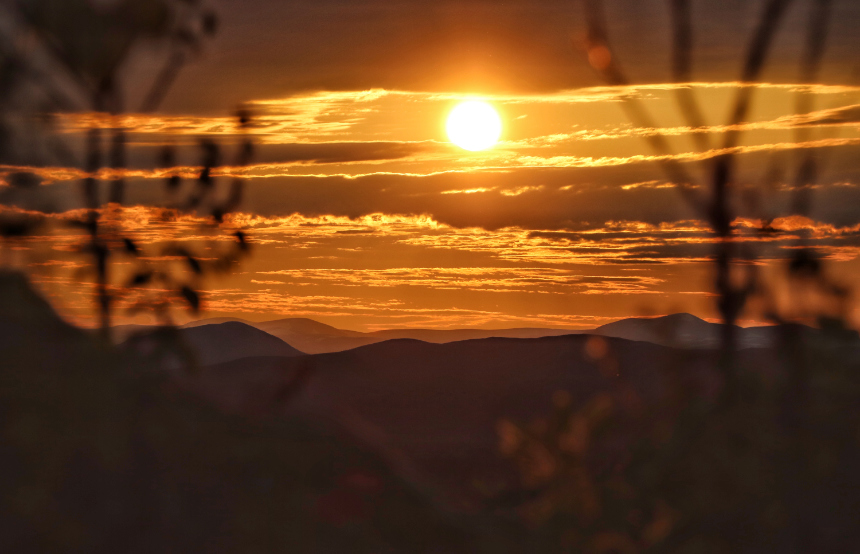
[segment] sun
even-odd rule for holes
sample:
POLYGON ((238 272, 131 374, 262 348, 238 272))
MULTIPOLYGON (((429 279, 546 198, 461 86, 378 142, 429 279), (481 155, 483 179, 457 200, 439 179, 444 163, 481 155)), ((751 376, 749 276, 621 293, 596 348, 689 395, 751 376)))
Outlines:
POLYGON ((466 150, 475 151, 485 150, 497 143, 501 134, 502 126, 501 120, 495 109, 488 103, 481 101, 474 100, 460 103, 452 110, 447 120, 447 134, 451 141, 458 146, 466 150))

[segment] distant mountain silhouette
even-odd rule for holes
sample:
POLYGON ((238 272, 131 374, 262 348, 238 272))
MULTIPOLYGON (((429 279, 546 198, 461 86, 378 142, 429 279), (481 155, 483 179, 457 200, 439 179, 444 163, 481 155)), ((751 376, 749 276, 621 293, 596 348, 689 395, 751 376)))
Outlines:
MULTIPOLYGON (((38 510, 7 520, 0 538, 1 551, 62 551, 69 542, 53 525, 59 517, 76 523, 93 546, 116 545, 115 551, 195 551, 247 551, 262 542, 279 547, 304 535, 301 551, 352 552, 350 535, 338 535, 343 528, 358 529, 369 540, 366 552, 484 552, 495 548, 424 546, 445 532, 470 538, 454 524, 485 507, 474 521, 483 527, 510 496, 494 492, 517 491, 518 475, 512 463, 499 455, 498 423, 505 419, 521 422, 523 433, 540 435, 557 423, 547 416, 555 405, 574 411, 597 394, 608 400, 618 428, 602 449, 590 452, 599 471, 631 452, 631 445, 664 440, 664 424, 679 416, 675 399, 680 391, 696 410, 717 398, 723 381, 716 350, 673 347, 588 334, 528 339, 493 338, 437 344, 399 338, 342 352, 304 356, 273 336, 238 321, 168 331, 188 340, 208 366, 197 372, 161 372, 144 357, 110 345, 95 334, 65 324, 20 276, 0 273, 0 403, 10 424, 0 429, 1 490, 10 491, 0 507, 20 510, 17 500, 37 491, 38 510), (250 520, 264 523, 238 538, 243 548, 223 548, 223 529, 240 528, 250 520), (371 501, 392 525, 390 534, 379 533, 379 522, 358 508, 371 501), (459 507, 455 518, 436 506, 459 507), (433 491, 432 504, 414 491, 433 491), (559 390, 568 394, 571 403, 559 402, 559 390)), ((811 529, 832 528, 856 534, 857 449, 855 419, 846 418, 844 430, 832 425, 811 427, 797 445, 827 453, 806 437, 844 431, 852 442, 839 445, 833 477, 795 501, 808 508, 811 529)), ((681 340, 696 346, 713 331, 711 324, 683 315, 624 321, 599 330, 653 340, 681 340)), ((760 371, 765 387, 783 387, 788 349, 748 348, 736 353, 737 371, 745 380, 760 371)), ((842 338, 824 349, 803 351, 822 354, 822 368, 841 358, 845 370, 856 370, 860 345, 842 338)), ((796 326, 784 328, 783 337, 811 345, 833 341, 832 330, 814 331, 796 326)), ((681 450, 680 468, 690 452, 715 444, 717 484, 726 461, 725 444, 706 442, 681 450)), ((833 381, 818 398, 830 403, 843 395, 842 381, 833 381)), ((739 425, 762 423, 757 411, 743 403, 739 425)), ((783 426, 782 410, 762 409, 777 429, 783 426)), ((292 328, 336 333, 307 319, 292 328)), ((730 518, 729 526, 747 519, 744 505, 730 518)), ((748 464, 744 444, 741 457, 727 463, 748 464)), ((855 400, 846 386, 843 407, 855 400)), ((774 457, 781 458, 785 448, 777 445, 774 457)), ((726 420, 710 419, 721 429, 726 420)), ((812 551, 851 551, 823 548, 812 551)))
MULTIPOLYGON (((301 356, 305 354, 280 339, 247 324, 234 321, 228 321, 223 323, 207 324, 178 329, 177 332, 182 342, 189 347, 196 357, 197 363, 205 366, 253 356, 271 356, 286 357, 301 356)), ((135 343, 140 343, 141 339, 137 338, 135 343)))
POLYGON ((183 328, 192 328, 206 325, 219 324, 231 322, 236 322, 248 325, 255 326, 255 323, 239 318, 234 318, 222 317, 220 318, 211 318, 190 322, 181 326, 183 328))
POLYGON ((514 329, 494 330, 472 329, 439 330, 427 329, 397 329, 372 332, 367 333, 340 329, 306 318, 289 318, 285 319, 251 324, 258 328, 279 338, 305 352, 311 354, 338 352, 394 339, 412 339, 435 343, 445 343, 466 340, 494 337, 529 338, 570 334, 571 330, 549 329, 514 329))
POLYGON ((369 334, 375 337, 379 337, 385 340, 409 338, 439 344, 458 341, 491 338, 538 338, 583 333, 579 331, 564 329, 538 328, 511 328, 507 329, 486 330, 482 329, 459 329, 447 330, 425 329, 397 329, 378 331, 369 334))
MULTIPOLYGON (((651 343, 678 348, 719 348, 721 339, 720 324, 710 323, 690 314, 680 313, 665 316, 622 319, 591 330, 579 330, 548 328, 472 329, 396 329, 367 332, 344 330, 307 318, 290 318, 261 322, 253 322, 235 318, 211 318, 185 324, 181 328, 186 329, 228 322, 239 322, 279 338, 286 343, 307 354, 318 354, 344 351, 393 339, 412 339, 441 344, 459 341, 489 338, 535 338, 581 334, 591 334, 651 343)), ((774 345, 777 337, 773 327, 738 328, 738 348, 762 348, 774 345)), ((146 326, 129 325, 115 327, 115 334, 119 342, 133 332, 138 332, 146 326)))
MULTIPOLYGON (((710 323, 688 313, 679 313, 660 317, 646 318, 628 318, 604 325, 591 332, 594 334, 646 342, 679 348, 719 348, 721 341, 721 324, 710 323)), ((776 327, 755 327, 745 328, 737 327, 738 348, 762 348, 774 345, 777 338, 776 327)))
MULTIPOLYGON (((459 341, 489 338, 536 338, 580 334, 591 334, 647 342, 677 348, 718 348, 720 344, 720 325, 707 322, 691 314, 680 313, 660 317, 623 319, 591 330, 579 330, 548 328, 472 329, 395 329, 370 332, 362 332, 339 329, 307 318, 290 318, 264 322, 244 322, 281 339, 308 354, 317 354, 343 351, 394 339, 412 339, 441 344, 459 341)), ((777 338, 773 327, 769 327, 738 328, 739 348, 760 348, 772 346, 777 338)), ((221 318, 192 323, 183 327, 225 321, 221 318)))
MULTIPOLYGON (((112 337, 115 343, 120 343, 124 342, 129 338, 135 335, 149 332, 155 330, 158 326, 143 324, 126 324, 124 325, 117 325, 112 327, 112 337)), ((208 318, 190 322, 186 324, 179 326, 179 328, 191 328, 209 325, 231 322, 236 322, 254 326, 254 323, 238 318, 232 318, 223 317, 219 318, 208 318)))
POLYGON ((278 337, 306 353, 313 354, 347 350, 380 341, 386 339, 375 339, 361 332, 340 329, 306 318, 287 318, 283 319, 253 324, 259 329, 278 337))
MULTIPOLYGON (((317 422, 298 417, 260 420, 226 414, 178 390, 172 381, 183 374, 164 374, 140 357, 106 343, 97 334, 65 324, 22 275, 0 271, 0 404, 3 414, 0 436, 0 552, 282 552, 287 544, 295 552, 449 552, 456 554, 483 552, 475 526, 451 515, 440 503, 393 471, 378 454, 317 422), (375 518, 376 511, 397 517, 375 518)), ((262 344, 261 331, 227 325, 196 329, 210 340, 223 336, 249 340, 251 346, 262 344)))
POLYGON ((367 333, 339 329, 329 325, 307 318, 286 318, 277 320, 255 323, 259 328, 268 330, 268 332, 297 333, 325 336, 352 337, 363 337, 367 333))

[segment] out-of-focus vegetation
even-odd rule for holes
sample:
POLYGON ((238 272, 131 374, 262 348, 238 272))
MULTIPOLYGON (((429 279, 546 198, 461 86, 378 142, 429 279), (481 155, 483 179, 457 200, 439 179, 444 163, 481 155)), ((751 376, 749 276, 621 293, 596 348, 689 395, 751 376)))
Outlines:
MULTIPOLYGON (((197 179, 187 188, 177 167, 176 149, 167 143, 149 168, 163 173, 165 219, 192 213, 200 218, 198 235, 210 237, 210 244, 142 244, 124 225, 128 161, 126 132, 122 124, 123 114, 152 112, 158 108, 184 65, 200 53, 218 30, 218 16, 202 2, 185 0, 12 0, 0 4, 0 161, 10 167, 58 167, 83 172, 77 204, 81 216, 57 220, 45 216, 57 210, 39 189, 45 178, 36 172, 9 170, 3 176, 6 186, 0 188, 0 204, 17 208, 0 213, 0 246, 9 252, 29 235, 51 232, 52 226, 81 235, 76 250, 89 263, 79 278, 92 283, 101 332, 109 333, 113 315, 120 306, 129 313, 150 312, 163 324, 171 324, 174 307, 184 305, 196 312, 202 307, 198 284, 205 273, 229 271, 247 253, 249 245, 246 233, 225 223, 225 215, 237 208, 243 197, 244 181, 238 177, 221 186, 213 172, 228 162, 222 148, 210 139, 201 140, 197 179), (57 114, 71 111, 90 112, 93 120, 84 140, 66 139, 57 127, 57 114), (231 236, 232 247, 220 248, 224 235, 231 236), (134 268, 131 272, 119 269, 118 260, 134 268)), ((236 153, 229 163, 239 168, 250 163, 255 151, 252 141, 242 136, 251 123, 251 113, 240 107, 236 114, 236 153)))
MULTIPOLYGON (((256 419, 223 413, 179 388, 170 371, 62 322, 17 273, 0 274, 0 551, 45 552, 631 552, 851 552, 860 547, 860 348, 843 320, 848 290, 831 282, 819 257, 801 243, 784 267, 800 294, 813 290, 834 301, 819 312, 788 314, 776 308, 757 269, 755 254, 736 239, 731 210, 732 157, 720 155, 705 172, 707 187, 696 189, 684 166, 668 164, 666 172, 709 222, 716 238, 714 286, 725 325, 721 372, 713 393, 689 384, 683 367, 665 367, 670 390, 661 406, 648 405, 610 369, 615 388, 582 404, 560 391, 547 418, 532 422, 500 422, 500 450, 520 472, 521 486, 490 498, 483 514, 456 517, 354 440, 299 418, 262 414, 256 419), (733 325, 753 300, 776 323, 818 316, 825 332, 813 335, 792 324, 781 327, 780 372, 738 365, 733 325)), ((80 186, 85 215, 70 224, 82 234, 80 254, 88 258, 101 325, 106 332, 121 293, 133 310, 151 309, 167 324, 177 302, 198 310, 202 302, 195 285, 205 270, 229 270, 249 247, 243 230, 224 227, 224 217, 242 198, 242 180, 229 182, 225 201, 216 201, 214 170, 225 163, 219 145, 202 141, 199 173, 187 195, 180 196, 181 175, 165 174, 164 185, 168 208, 205 215, 209 231, 232 234, 232 248, 208 263, 188 248, 172 245, 153 255, 171 258, 168 266, 146 262, 145 248, 126 234, 117 213, 125 198, 125 133, 119 124, 91 128, 81 153, 32 129, 51 126, 51 114, 63 110, 89 110, 115 117, 127 111, 155 111, 181 68, 217 30, 218 18, 200 2, 188 0, 20 0, 0 4, 0 162, 38 164, 57 161, 87 172, 80 186), (120 81, 138 46, 160 44, 159 67, 138 106, 129 106, 120 81), (111 270, 113 259, 134 259, 135 272, 120 279, 111 270)), ((598 0, 586 0, 590 61, 612 84, 626 83, 598 0)), ((768 0, 740 78, 756 82, 788 1, 768 0)), ((674 67, 678 82, 690 79, 693 30, 688 0, 670 2, 676 25, 674 67)), ((823 52, 830 2, 814 1, 801 76, 812 81, 823 52)), ((47 218, 24 211, 7 213, 0 222, 5 247, 48 224, 47 218)), ((24 196, 39 196, 39 175, 10 171, 0 192, 0 204, 15 204, 24 196)), ((811 153, 797 165, 798 207, 814 181, 818 162, 811 153)), ((689 90, 680 89, 678 103, 692 127, 701 126, 700 112, 689 90)), ((743 121, 753 89, 741 89, 730 124, 743 121)), ((242 140, 235 165, 250 163, 254 145, 242 140)), ((647 115, 632 98, 625 106, 637 122, 647 122, 647 115)), ((153 166, 174 167, 175 152, 168 146, 153 166)), ((251 116, 239 109, 236 128, 248 128, 251 116)), ((181 346, 165 339, 165 351, 182 358, 181 346)), ((738 135, 728 132, 723 146, 735 145, 738 135)), ((611 360, 612 352, 598 349, 596 359, 611 360)), ((668 146, 656 136, 652 145, 661 152, 668 146)), ((772 233, 764 218, 760 233, 772 233)))
POLYGON ((18 273, 0 275, 0 478, 0 550, 7 552, 478 552, 478 527, 445 513, 418 489, 395 474, 376 455, 325 427, 297 419, 263 418, 256 421, 223 413, 179 389, 168 376, 97 337, 63 323, 18 273))
POLYGON ((165 218, 188 213, 203 219, 199 235, 232 235, 230 249, 214 242, 203 257, 188 243, 153 246, 139 242, 124 227, 127 156, 122 114, 156 111, 184 64, 200 54, 218 29, 218 15, 199 0, 16 0, 0 3, 0 162, 12 167, 63 167, 84 172, 80 185, 81 217, 72 220, 46 217, 58 209, 43 197, 37 172, 6 171, 0 189, 0 204, 12 208, 0 214, 0 246, 5 264, 27 238, 58 224, 63 232, 81 234, 77 253, 89 263, 80 280, 91 282, 102 336, 66 325, 28 283, 25 274, 9 271, 0 274, 0 552, 476 552, 497 539, 481 525, 451 516, 422 489, 393 472, 378 454, 332 427, 303 418, 229 414, 183 390, 176 374, 196 366, 169 323, 178 304, 199 311, 204 303, 196 287, 204 273, 231 270, 250 248, 246 233, 225 223, 226 215, 237 208, 243 196, 243 179, 219 179, 214 172, 228 163, 238 168, 251 162, 255 147, 242 133, 252 124, 251 114, 240 108, 236 114, 235 159, 228 159, 223 148, 210 140, 201 140, 198 177, 186 184, 173 147, 166 145, 151 166, 163 173, 165 218), (113 314, 120 308, 153 313, 164 326, 153 335, 155 347, 149 354, 115 346, 108 339, 113 314), (54 126, 57 112, 92 111, 94 123, 82 142, 66 142, 54 126), (135 72, 143 58, 155 69, 148 77, 135 72), (116 270, 118 264, 133 268, 132 272, 116 270))
POLYGON ((841 333, 802 337, 800 327, 785 327, 785 338, 791 340, 780 348, 785 370, 777 373, 754 367, 738 367, 738 393, 730 400, 711 397, 685 383, 683 366, 671 372, 669 400, 657 407, 648 406, 618 377, 613 392, 596 398, 583 406, 572 406, 566 393, 559 393, 548 417, 524 425, 506 421, 500 425, 501 450, 520 467, 523 489, 531 494, 514 509, 534 530, 534 552, 851 552, 860 542, 860 530, 856 525, 860 496, 860 342, 841 333))
MULTIPOLYGON (((716 396, 689 387, 682 375, 689 367, 666 368, 673 391, 663 405, 646 407, 618 377, 614 393, 574 407, 561 392, 549 417, 530 423, 501 422, 501 450, 521 468, 522 490, 530 494, 514 509, 533 529, 534 552, 666 552, 717 553, 853 552, 860 548, 860 533, 856 524, 860 508, 860 342, 847 325, 849 289, 831 279, 820 256, 801 241, 782 269, 793 290, 793 306, 779 305, 760 270, 755 250, 737 236, 732 208, 745 199, 736 197, 734 156, 724 153, 705 165, 699 178, 679 163, 665 163, 666 175, 708 224, 717 240, 714 250, 714 287, 724 325, 720 382, 716 396), (761 315, 780 325, 780 341, 771 354, 779 359, 778 372, 738 364, 735 321, 754 303, 761 315), (816 322, 823 332, 813 334, 795 322, 816 322)), ((628 83, 610 38, 613 23, 606 19, 602 0, 584 1, 589 30, 586 47, 589 62, 612 86, 628 83)), ((769 50, 792 1, 767 0, 741 65, 740 82, 755 84, 766 64, 769 50)), ((678 84, 693 80, 693 46, 696 30, 690 0, 669 1, 674 30, 672 68, 678 84)), ((810 12, 799 73, 802 82, 814 82, 825 51, 831 8, 829 0, 808 1, 810 12)), ((772 173, 790 182, 796 197, 791 209, 805 216, 821 161, 812 149, 795 160, 774 156, 772 173)), ((682 87, 678 91, 677 106, 692 129, 703 127, 702 111, 692 90, 682 87)), ((755 87, 740 87, 729 124, 745 121, 755 87)), ((655 127, 643 104, 631 97, 624 106, 634 123, 655 127)), ((766 181, 759 190, 745 191, 749 204, 762 206, 766 181)), ((798 114, 810 110, 809 93, 800 91, 796 102, 798 114)), ((671 151, 663 136, 648 139, 656 152, 663 154, 671 151)), ((721 136, 723 149, 738 144, 740 132, 730 131, 721 136)), ((700 150, 711 149, 713 138, 702 132, 695 137, 700 150)), ((760 236, 773 232, 762 215, 760 236)))

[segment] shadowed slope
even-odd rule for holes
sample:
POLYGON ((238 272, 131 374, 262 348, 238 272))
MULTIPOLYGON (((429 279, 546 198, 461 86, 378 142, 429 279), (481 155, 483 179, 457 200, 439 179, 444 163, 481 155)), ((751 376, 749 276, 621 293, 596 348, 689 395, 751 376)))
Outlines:
POLYGON ((283 319, 253 324, 259 329, 278 337, 306 353, 312 354, 347 350, 380 341, 370 337, 365 333, 347 330, 343 330, 306 318, 287 318, 283 319))
MULTIPOLYGON (((298 397, 285 404, 284 409, 306 411, 337 418, 346 425, 362 428, 385 448, 403 453, 421 471, 441 483, 460 501, 472 506, 480 496, 476 485, 511 481, 511 466, 498 456, 497 424, 503 417, 526 421, 545 413, 556 391, 567 391, 576 404, 598 393, 629 394, 643 402, 657 404, 667 392, 670 373, 708 396, 719 387, 713 351, 677 350, 646 343, 577 335, 534 339, 508 339, 498 338, 438 344, 402 339, 371 345, 344 352, 309 357, 315 366, 298 397), (588 343, 603 340, 607 351, 601 359, 591 358, 588 343)), ((224 398, 234 409, 259 404, 261 391, 281 388, 300 365, 298 360, 239 360, 207 369, 199 383, 216 402, 219 389, 230 396, 224 398)), ((771 363, 769 352, 746 351, 742 361, 749 367, 764 367, 771 363)))
POLYGON ((504 329, 500 330, 466 329, 439 330, 433 329, 399 329, 385 330, 367 333, 340 329, 305 318, 289 318, 280 320, 251 324, 262 330, 278 337, 306 353, 318 354, 343 351, 394 339, 412 339, 435 343, 446 343, 458 341, 496 337, 531 338, 569 334, 574 331, 559 329, 504 329))
POLYGON ((206 325, 223 324, 221 323, 237 322, 252 326, 256 326, 256 324, 250 321, 239 318, 219 317, 221 318, 208 318, 196 321, 190 322, 179 327, 182 328, 192 328, 206 325))
MULTIPOLYGON (((197 364, 205 366, 253 356, 274 356, 285 357, 300 356, 304 354, 278 338, 244 323, 228 321, 224 323, 203 325, 189 328, 180 328, 175 331, 175 338, 180 346, 189 348, 197 364)), ((149 335, 145 334, 134 337, 125 343, 138 351, 144 352, 152 349, 151 343, 158 340, 156 332, 149 335)))
POLYGON ((453 329, 449 330, 427 329, 396 329, 373 332, 369 334, 384 340, 397 339, 414 339, 426 342, 441 344, 450 342, 491 338, 518 338, 523 339, 548 337, 582 333, 583 332, 566 329, 534 328, 511 328, 507 329, 486 330, 482 329, 453 329))
POLYGON ((245 324, 237 322, 226 322, 226 323, 207 325, 179 330, 180 335, 189 343, 199 356, 199 360, 202 365, 208 365, 242 358, 250 356, 282 356, 287 357, 304 355, 303 353, 276 337, 245 324))
MULTIPOLYGON (((591 334, 652 343, 675 348, 718 348, 720 344, 720 325, 707 322, 686 312, 650 318, 627 318, 590 330, 578 330, 547 328, 471 329, 392 329, 366 333, 340 329, 305 318, 290 318, 272 321, 247 323, 280 338, 307 354, 319 354, 344 351, 393 339, 412 339, 441 344, 459 341, 492 338, 536 338, 586 334, 591 334)), ((777 338, 774 327, 764 327, 738 328, 739 348, 766 348, 774 345, 777 338)))
POLYGON ((444 511, 388 468, 379 457, 333 429, 296 417, 254 420, 228 415, 177 389, 168 376, 91 333, 66 325, 20 276, 0 273, 0 402, 3 418, 0 434, 0 542, 1 552, 112 552, 119 553, 182 552, 240 553, 253 552, 343 552, 358 553, 483 552, 473 528, 444 511))
MULTIPOLYGON (((629 318, 610 323, 597 328, 592 332, 603 336, 623 338, 630 340, 649 342, 679 348, 719 348, 721 339, 721 324, 710 323, 688 313, 680 313, 660 317, 648 318, 629 318)), ((761 348, 773 346, 778 338, 774 327, 757 327, 745 328, 737 327, 738 348, 761 348)))
MULTIPOLYGON (((414 339, 437 344, 488 338, 535 338, 582 334, 592 334, 648 342, 678 348, 717 348, 720 344, 720 326, 686 313, 680 313, 661 317, 624 319, 590 330, 578 330, 547 328, 473 329, 394 329, 371 332, 363 332, 339 329, 307 318, 289 318, 263 322, 252 322, 234 318, 212 318, 186 324, 183 329, 227 322, 239 322, 254 327, 279 338, 306 354, 319 354, 344 351, 393 339, 414 339)), ((742 328, 738 327, 739 348, 760 348, 773 346, 777 336, 771 327, 742 328)), ((136 326, 118 326, 114 332, 121 338, 129 333, 146 327, 136 326)))

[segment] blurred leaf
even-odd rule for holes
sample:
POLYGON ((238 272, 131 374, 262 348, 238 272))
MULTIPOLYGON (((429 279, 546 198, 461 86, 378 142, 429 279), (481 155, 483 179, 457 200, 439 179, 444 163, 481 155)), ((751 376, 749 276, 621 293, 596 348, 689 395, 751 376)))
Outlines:
POLYGON ((803 277, 814 277, 821 273, 821 263, 816 254, 812 251, 808 249, 802 249, 797 251, 791 260, 789 266, 789 273, 803 277))
POLYGON ((167 145, 162 148, 159 155, 159 167, 164 168, 170 168, 174 167, 176 163, 176 158, 175 149, 172 145, 167 145))
POLYGON ((176 38, 181 42, 193 48, 194 48, 198 45, 198 41, 196 36, 190 29, 186 28, 181 28, 176 33, 176 38))
POLYGON ((134 275, 130 281, 128 286, 141 286, 150 283, 152 280, 154 275, 153 272, 142 272, 134 275))
POLYGON ((196 258, 189 254, 186 254, 186 260, 191 270, 196 274, 202 274, 202 268, 200 262, 196 258))
POLYGON ((211 36, 217 33, 219 25, 219 20, 216 14, 210 11, 203 14, 202 21, 202 27, 204 34, 211 36))
POLYGON ((211 171, 210 167, 204 167, 201 172, 199 178, 198 178, 200 185, 206 188, 210 188, 212 186, 213 182, 211 175, 211 171))
POLYGON ((130 239, 124 238, 123 240, 124 246, 127 252, 136 256, 140 254, 140 251, 137 245, 130 239))
POLYGON ((200 308, 200 298, 197 292, 187 286, 183 286, 179 292, 188 303, 191 308, 194 312, 198 312, 200 308))
POLYGON ((200 146, 203 151, 203 161, 202 165, 207 168, 217 167, 220 163, 220 148, 214 141, 207 139, 201 140, 200 146))
POLYGON ((237 109, 236 117, 238 118, 240 127, 244 128, 248 126, 251 122, 251 111, 245 107, 241 107, 237 109))
POLYGON ((236 231, 235 235, 239 243, 240 249, 245 250, 249 248, 248 238, 246 233, 242 231, 236 231))

